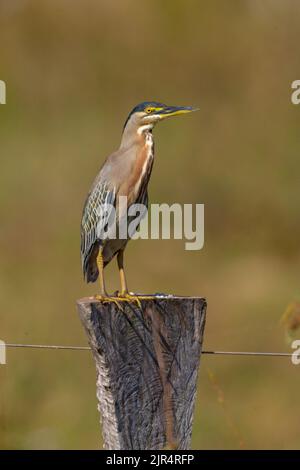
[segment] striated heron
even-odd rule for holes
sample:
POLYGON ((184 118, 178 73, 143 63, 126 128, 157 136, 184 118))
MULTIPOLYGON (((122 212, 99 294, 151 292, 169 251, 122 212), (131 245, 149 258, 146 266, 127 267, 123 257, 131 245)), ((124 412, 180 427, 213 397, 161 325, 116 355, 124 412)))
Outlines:
POLYGON ((136 296, 129 294, 124 270, 123 257, 128 238, 120 238, 118 235, 110 238, 107 234, 103 236, 104 231, 110 223, 110 214, 106 207, 113 207, 120 221, 124 217, 128 219, 128 212, 120 213, 124 210, 119 203, 120 196, 127 196, 127 210, 133 204, 142 204, 147 207, 148 203, 147 188, 151 174, 154 157, 154 144, 152 130, 156 123, 166 118, 194 111, 196 108, 169 106, 156 102, 143 102, 135 107, 130 113, 124 124, 123 132, 119 149, 107 158, 96 177, 88 194, 83 210, 81 226, 81 257, 84 276, 87 282, 95 282, 99 276, 100 284, 100 295, 96 297, 104 301, 116 301, 116 297, 109 297, 105 289, 104 268, 117 254, 117 260, 121 284, 121 290, 118 294, 117 300, 127 300, 136 299, 136 296))

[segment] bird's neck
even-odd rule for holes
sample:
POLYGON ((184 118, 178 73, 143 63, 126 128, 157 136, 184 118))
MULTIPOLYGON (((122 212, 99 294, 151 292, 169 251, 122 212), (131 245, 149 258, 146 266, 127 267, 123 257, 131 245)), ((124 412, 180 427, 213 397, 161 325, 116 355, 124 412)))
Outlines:
POLYGON ((120 148, 126 148, 130 147, 133 143, 134 142, 140 142, 144 144, 153 144, 153 136, 152 132, 153 126, 151 125, 144 125, 134 129, 125 129, 122 136, 120 148))

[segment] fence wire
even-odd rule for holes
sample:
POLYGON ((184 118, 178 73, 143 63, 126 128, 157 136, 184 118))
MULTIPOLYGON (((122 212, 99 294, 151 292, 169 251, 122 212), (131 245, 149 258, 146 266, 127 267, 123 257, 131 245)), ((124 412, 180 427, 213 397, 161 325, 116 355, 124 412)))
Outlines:
MULTIPOLYGON (((203 350, 201 354, 206 355, 213 355, 236 356, 249 356, 272 357, 292 357, 293 353, 280 352, 248 351, 233 351, 211 350, 203 350)), ((0 347, 15 348, 41 349, 56 350, 61 350, 84 351, 89 351, 92 349, 88 346, 58 345, 32 344, 2 343, 0 343, 0 347)))

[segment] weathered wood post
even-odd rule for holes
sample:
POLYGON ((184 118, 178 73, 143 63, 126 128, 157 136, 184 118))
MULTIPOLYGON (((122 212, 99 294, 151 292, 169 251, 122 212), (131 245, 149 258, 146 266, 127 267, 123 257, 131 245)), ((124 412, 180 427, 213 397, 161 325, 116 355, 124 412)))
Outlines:
POLYGON ((105 449, 128 449, 139 450, 171 448, 186 449, 190 447, 193 416, 196 394, 197 377, 202 345, 205 322, 206 306, 205 299, 196 297, 155 296, 152 300, 141 300, 141 308, 136 304, 121 301, 121 308, 112 303, 102 303, 91 297, 80 299, 77 303, 80 317, 86 331, 96 364, 98 408, 100 412, 105 449))

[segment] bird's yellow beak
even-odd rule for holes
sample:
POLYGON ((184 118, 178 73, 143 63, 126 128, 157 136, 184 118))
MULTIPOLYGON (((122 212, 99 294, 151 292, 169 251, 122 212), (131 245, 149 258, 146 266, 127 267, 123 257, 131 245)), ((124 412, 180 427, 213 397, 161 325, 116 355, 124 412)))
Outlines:
POLYGON ((165 118, 182 114, 190 113, 191 112, 199 110, 197 109, 199 108, 189 107, 191 106, 187 107, 170 106, 163 108, 157 112, 154 113, 159 115, 161 119, 165 119, 165 118))

